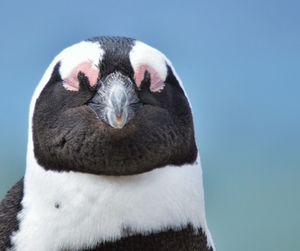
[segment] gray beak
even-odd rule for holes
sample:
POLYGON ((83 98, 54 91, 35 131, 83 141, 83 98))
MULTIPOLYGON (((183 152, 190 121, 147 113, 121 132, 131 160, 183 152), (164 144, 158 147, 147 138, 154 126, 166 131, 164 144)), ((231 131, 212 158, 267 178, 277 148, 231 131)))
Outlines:
POLYGON ((118 72, 116 72, 109 75, 102 81, 100 81, 99 86, 95 95, 89 103, 88 106, 96 113, 97 117, 114 128, 123 128, 134 116, 137 110, 143 106, 139 99, 137 95, 135 90, 134 83, 127 77, 118 72))

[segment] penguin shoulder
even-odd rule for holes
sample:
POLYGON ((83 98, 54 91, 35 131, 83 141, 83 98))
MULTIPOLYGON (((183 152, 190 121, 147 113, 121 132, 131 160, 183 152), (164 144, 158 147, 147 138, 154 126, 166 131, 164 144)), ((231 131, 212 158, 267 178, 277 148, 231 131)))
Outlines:
POLYGON ((18 226, 18 222, 17 217, 18 213, 21 209, 21 201, 23 197, 23 178, 17 182, 7 193, 3 200, 1 201, 0 206, 0 250, 5 250, 10 244, 10 237, 13 232, 17 230, 18 226))

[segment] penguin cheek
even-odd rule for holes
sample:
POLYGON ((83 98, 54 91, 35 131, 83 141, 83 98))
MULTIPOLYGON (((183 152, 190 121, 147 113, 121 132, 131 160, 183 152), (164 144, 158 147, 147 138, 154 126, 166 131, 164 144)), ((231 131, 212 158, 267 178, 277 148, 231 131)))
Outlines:
POLYGON ((164 89, 165 85, 165 83, 164 81, 159 75, 155 69, 146 64, 141 64, 137 69, 134 76, 137 87, 140 88, 145 75, 146 70, 150 75, 150 82, 151 80, 150 87, 150 91, 153 92, 160 92, 164 89))
POLYGON ((93 87, 97 84, 97 81, 99 77, 99 71, 98 67, 90 62, 84 62, 73 69, 69 75, 66 76, 68 77, 63 78, 63 85, 66 90, 73 91, 79 91, 80 87, 79 83, 78 74, 81 72, 88 78, 90 86, 93 87))

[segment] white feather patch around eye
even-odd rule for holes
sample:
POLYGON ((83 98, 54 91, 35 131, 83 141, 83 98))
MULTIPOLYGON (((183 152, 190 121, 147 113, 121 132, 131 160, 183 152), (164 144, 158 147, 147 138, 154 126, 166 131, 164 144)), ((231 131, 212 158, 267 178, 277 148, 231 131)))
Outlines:
POLYGON ((140 41, 136 41, 130 53, 130 61, 132 66, 134 70, 134 75, 137 86, 140 87, 141 83, 144 78, 145 71, 149 71, 151 80, 150 90, 153 92, 159 92, 163 90, 165 86, 165 82, 167 75, 167 60, 164 54, 152 47, 140 41))
POLYGON ((99 77, 99 70, 98 66, 89 61, 90 62, 84 62, 75 67, 67 78, 63 79, 63 85, 67 90, 74 91, 79 91, 79 82, 78 75, 80 72, 82 73, 88 78, 90 86, 95 86, 99 77))
POLYGON ((137 87, 140 88, 146 71, 150 74, 150 82, 151 80, 150 86, 150 90, 153 92, 160 92, 164 89, 165 85, 165 83, 163 79, 161 79, 157 72, 151 67, 147 65, 143 64, 141 65, 140 65, 136 71, 134 76, 137 87))

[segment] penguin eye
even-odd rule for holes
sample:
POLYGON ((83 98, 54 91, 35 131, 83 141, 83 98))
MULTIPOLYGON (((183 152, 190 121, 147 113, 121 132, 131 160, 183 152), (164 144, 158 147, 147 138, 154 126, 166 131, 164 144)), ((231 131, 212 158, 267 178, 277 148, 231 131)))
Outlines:
POLYGON ((63 85, 66 90, 73 91, 79 91, 79 78, 78 80, 79 73, 83 73, 87 78, 91 87, 94 87, 97 83, 97 81, 99 77, 99 68, 91 62, 83 62, 71 70, 63 79, 63 85))
POLYGON ((140 88, 146 71, 150 74, 150 81, 151 79, 150 87, 150 91, 153 92, 160 92, 164 89, 165 85, 164 79, 161 78, 155 69, 150 66, 146 64, 141 64, 137 69, 135 72, 134 77, 137 87, 140 88))

